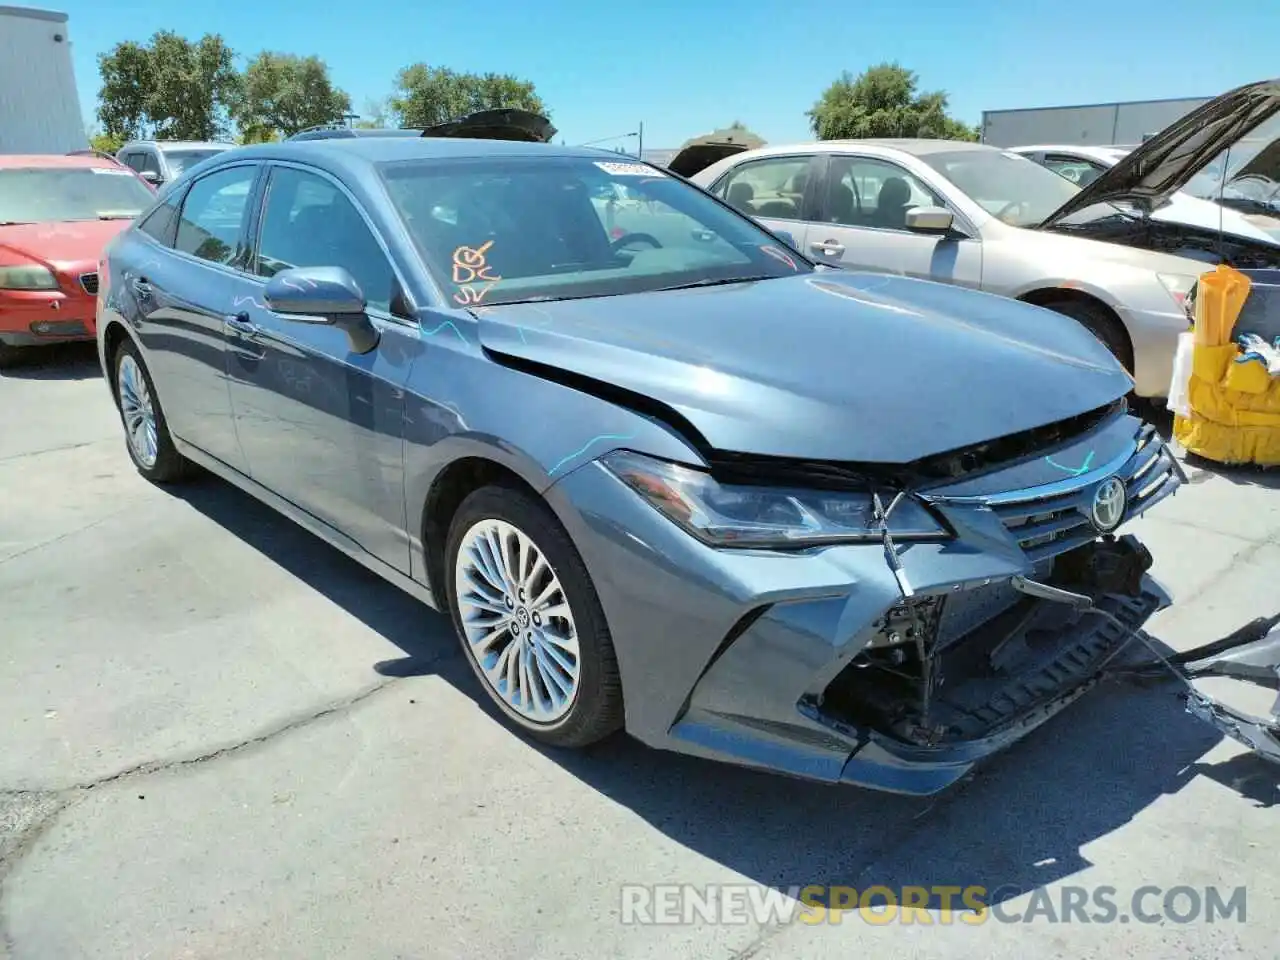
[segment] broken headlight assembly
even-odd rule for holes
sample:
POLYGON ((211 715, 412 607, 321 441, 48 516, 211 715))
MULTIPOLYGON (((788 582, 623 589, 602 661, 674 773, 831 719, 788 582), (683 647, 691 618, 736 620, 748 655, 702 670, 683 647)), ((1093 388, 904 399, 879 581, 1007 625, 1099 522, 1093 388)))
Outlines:
MULTIPOLYGON (((718 547, 796 547, 853 542, 883 542, 885 531, 881 524, 882 508, 872 492, 837 491, 720 483, 710 473, 628 451, 617 451, 602 458, 603 465, 662 514, 702 542, 718 547)), ((887 514, 887 528, 894 541, 912 542, 950 539, 951 534, 923 503, 909 497, 899 497, 887 514)))

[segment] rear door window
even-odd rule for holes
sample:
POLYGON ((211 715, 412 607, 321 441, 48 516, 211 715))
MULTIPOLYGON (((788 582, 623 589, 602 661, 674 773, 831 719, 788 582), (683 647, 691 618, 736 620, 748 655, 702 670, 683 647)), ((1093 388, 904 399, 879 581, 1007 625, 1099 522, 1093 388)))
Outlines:
POLYGON ((202 177, 193 183, 185 196, 178 224, 175 249, 215 264, 241 267, 247 255, 241 240, 252 187, 258 171, 256 163, 221 169, 202 177))

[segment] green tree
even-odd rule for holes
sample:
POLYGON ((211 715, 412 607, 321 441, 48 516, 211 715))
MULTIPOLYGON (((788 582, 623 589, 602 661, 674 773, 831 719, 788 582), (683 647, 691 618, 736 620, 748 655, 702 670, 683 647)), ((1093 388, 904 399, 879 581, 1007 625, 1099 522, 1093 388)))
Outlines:
POLYGON ((98 132, 90 134, 88 139, 90 148, 103 153, 116 154, 127 140, 119 135, 98 132))
POLYGON ((326 64, 317 57, 263 51, 246 68, 234 114, 245 143, 261 142, 287 137, 309 127, 341 119, 351 108, 351 96, 332 84, 326 64))
POLYGON ((397 77, 395 91, 389 100, 389 106, 405 127, 425 127, 449 121, 480 110, 504 108, 520 108, 547 116, 547 110, 532 83, 508 74, 474 74, 418 63, 401 70, 397 77))
POLYGON ((171 31, 159 31, 145 45, 125 41, 98 58, 102 84, 99 93, 98 117, 108 135, 130 138, 148 134, 169 139, 213 140, 228 134, 231 128, 231 110, 239 102, 241 79, 234 66, 234 53, 218 34, 207 34, 194 43, 171 31))
POLYGON ((947 115, 948 97, 943 91, 917 93, 918 76, 896 63, 884 63, 870 68, 856 78, 846 71, 827 89, 807 114, 813 133, 821 140, 882 137, 935 138, 973 141, 978 139, 977 129, 947 115))

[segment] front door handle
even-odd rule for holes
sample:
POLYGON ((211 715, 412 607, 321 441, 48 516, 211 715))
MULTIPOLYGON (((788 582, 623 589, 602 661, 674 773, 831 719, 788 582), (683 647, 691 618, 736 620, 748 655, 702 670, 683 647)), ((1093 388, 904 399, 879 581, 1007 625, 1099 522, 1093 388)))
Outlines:
POLYGON ((254 339, 260 334, 260 328, 252 322, 247 312, 224 316, 224 326, 228 332, 233 332, 245 338, 254 339))
POLYGON ((826 241, 815 241, 810 244, 811 250, 817 253, 829 256, 839 256, 843 254, 845 250, 845 246, 834 240, 828 240, 826 241))

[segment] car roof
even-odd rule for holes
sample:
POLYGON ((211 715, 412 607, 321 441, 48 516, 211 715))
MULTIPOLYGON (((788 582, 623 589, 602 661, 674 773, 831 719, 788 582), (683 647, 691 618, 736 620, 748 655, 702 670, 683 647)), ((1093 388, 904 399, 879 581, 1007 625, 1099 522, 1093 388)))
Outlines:
POLYGON ((574 157, 602 160, 640 162, 631 157, 620 157, 617 153, 589 148, 561 146, 543 143, 483 139, 357 136, 282 142, 239 148, 236 155, 246 158, 313 160, 322 158, 342 164, 355 162, 376 163, 412 160, 487 157, 574 157))
POLYGON ((767 156, 784 153, 801 154, 826 152, 841 147, 862 149, 893 150, 916 156, 962 151, 981 152, 999 152, 1001 148, 972 142, 940 139, 883 138, 841 139, 803 142, 787 144, 774 144, 733 155, 735 162, 747 157, 767 156))
POLYGON ((175 149, 214 148, 223 150, 235 148, 235 144, 231 143, 214 141, 176 140, 134 140, 124 143, 120 149, 141 146, 153 146, 160 150, 175 149))
POLYGON ((1131 151, 1130 147, 1110 145, 1049 144, 1034 144, 1036 145, 1019 146, 1006 148, 1011 151, 1019 153, 1038 152, 1055 152, 1090 157, 1097 157, 1104 156, 1112 159, 1117 154, 1124 154, 1131 151))
POLYGON ((0 155, 0 169, 9 168, 106 168, 119 169, 121 165, 114 161, 94 156, 80 155, 57 155, 0 155))

